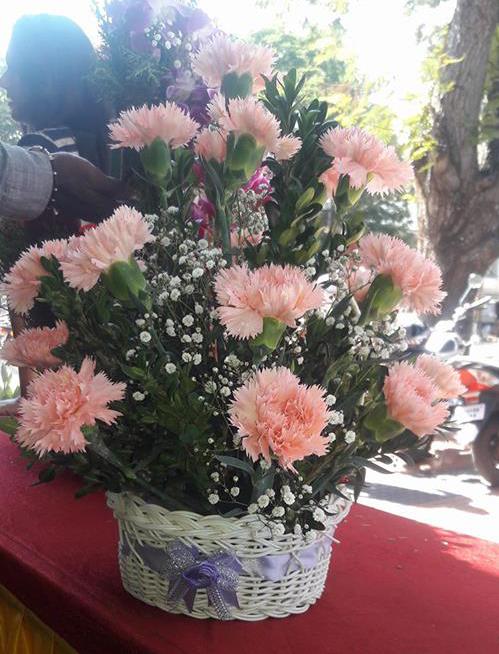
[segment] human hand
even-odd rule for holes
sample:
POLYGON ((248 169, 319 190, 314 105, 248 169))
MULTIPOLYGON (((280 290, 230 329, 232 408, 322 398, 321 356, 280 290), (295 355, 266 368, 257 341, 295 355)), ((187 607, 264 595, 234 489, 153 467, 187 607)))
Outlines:
POLYGON ((0 418, 7 417, 16 417, 19 411, 20 405, 20 399, 18 396, 17 398, 6 400, 0 400, 0 418))
POLYGON ((107 176, 85 159, 69 153, 57 153, 52 156, 53 169, 56 174, 57 193, 55 205, 61 218, 85 219, 91 222, 97 222, 111 215, 117 206, 127 203, 130 199, 130 191, 126 185, 118 180, 107 176))

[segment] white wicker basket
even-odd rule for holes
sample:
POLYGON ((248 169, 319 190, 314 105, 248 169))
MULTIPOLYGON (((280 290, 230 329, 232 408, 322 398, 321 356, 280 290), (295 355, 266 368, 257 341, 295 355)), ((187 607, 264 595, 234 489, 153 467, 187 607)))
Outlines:
POLYGON ((239 518, 225 518, 214 515, 205 516, 185 511, 169 511, 159 506, 147 503, 135 495, 126 493, 118 494, 108 493, 108 503, 118 521, 120 536, 119 563, 124 588, 132 595, 143 602, 173 613, 182 613, 198 618, 220 618, 213 605, 209 604, 206 590, 197 590, 193 608, 190 612, 185 603, 168 601, 169 580, 146 565, 138 551, 141 547, 156 548, 159 553, 174 541, 195 547, 203 554, 209 556, 221 551, 229 552, 236 556, 244 570, 239 576, 237 590, 238 608, 230 608, 230 618, 251 621, 274 617, 283 617, 304 612, 322 595, 329 566, 334 529, 349 511, 352 502, 336 496, 330 500, 327 528, 325 532, 314 532, 316 542, 291 534, 275 537, 258 516, 250 515, 239 518), (277 581, 271 581, 259 569, 263 561, 276 561, 276 555, 288 563, 281 567, 283 573, 277 581), (308 555, 313 551, 312 561, 308 555))

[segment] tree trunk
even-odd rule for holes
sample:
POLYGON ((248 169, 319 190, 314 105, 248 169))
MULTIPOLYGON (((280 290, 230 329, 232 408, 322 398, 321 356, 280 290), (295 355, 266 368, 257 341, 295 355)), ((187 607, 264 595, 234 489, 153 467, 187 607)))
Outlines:
POLYGON ((424 219, 422 225, 425 236, 441 267, 447 296, 443 306, 443 315, 450 314, 464 291, 470 273, 483 274, 499 255, 499 171, 496 158, 489 159, 488 170, 479 170, 477 147, 480 119, 489 55, 493 38, 499 18, 499 0, 458 0, 456 10, 448 31, 446 53, 455 62, 444 67, 441 76, 442 95, 433 131, 436 146, 430 166, 420 166, 416 173, 418 192, 424 203, 424 219))

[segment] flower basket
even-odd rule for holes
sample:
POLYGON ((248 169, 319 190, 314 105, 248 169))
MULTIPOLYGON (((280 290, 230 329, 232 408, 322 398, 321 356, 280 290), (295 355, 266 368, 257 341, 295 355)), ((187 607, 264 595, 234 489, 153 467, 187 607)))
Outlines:
MULTIPOLYGON (((282 617, 305 612, 322 594, 328 572, 335 528, 349 512, 351 504, 349 500, 337 496, 330 499, 325 532, 309 532, 308 536, 289 534, 275 537, 259 516, 251 515, 240 518, 226 518, 215 515, 202 516, 188 511, 169 511, 129 493, 107 493, 108 503, 118 521, 120 534, 119 563, 124 588, 137 599, 172 613, 181 613, 197 618, 236 619, 248 621, 255 621, 271 617, 282 617), (224 575, 223 564, 210 580, 200 579, 199 575, 190 583, 185 583, 187 563, 182 562, 182 551, 194 547, 199 551, 199 561, 213 562, 225 555, 228 560, 229 575, 224 575), (189 607, 189 591, 195 597, 189 607), (173 543, 176 554, 168 553, 173 543)), ((200 563, 192 567, 199 570, 200 563)))

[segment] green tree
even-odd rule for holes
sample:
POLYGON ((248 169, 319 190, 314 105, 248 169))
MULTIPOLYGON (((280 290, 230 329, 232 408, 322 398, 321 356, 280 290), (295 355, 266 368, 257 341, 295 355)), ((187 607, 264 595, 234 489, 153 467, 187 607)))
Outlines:
POLYGON ((443 310, 450 314, 466 286, 470 273, 484 274, 499 255, 498 209, 499 203, 499 4, 497 0, 457 0, 454 16, 428 60, 426 68, 437 80, 429 103, 413 122, 412 145, 415 164, 418 195, 421 199, 420 229, 441 266, 447 295, 443 310))

